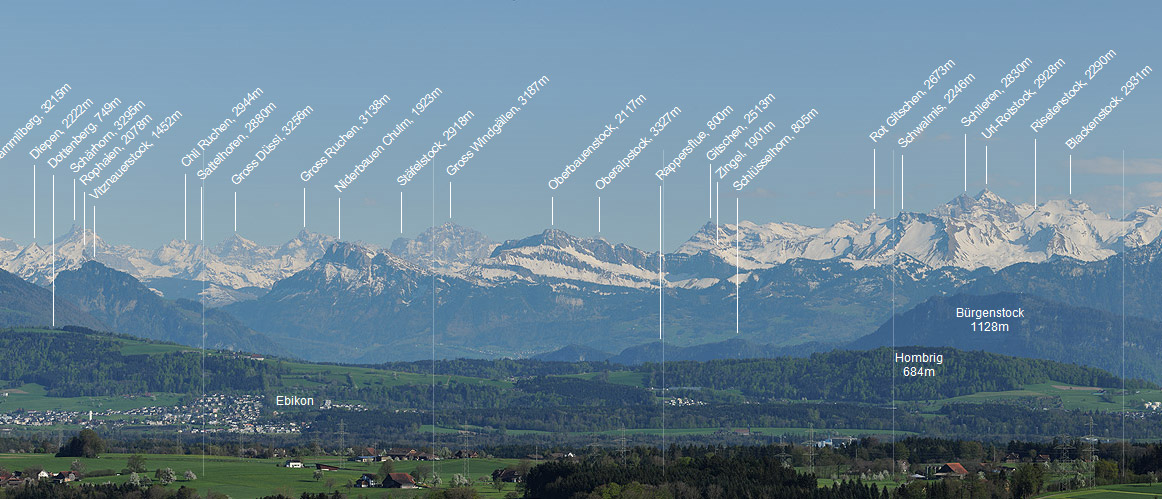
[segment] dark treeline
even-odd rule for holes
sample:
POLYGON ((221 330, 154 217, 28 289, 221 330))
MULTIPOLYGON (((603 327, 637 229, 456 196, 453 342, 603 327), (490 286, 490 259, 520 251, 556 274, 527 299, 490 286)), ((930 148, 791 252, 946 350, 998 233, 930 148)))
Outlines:
POLYGON ((851 481, 831 487, 819 488, 813 475, 801 473, 783 465, 782 448, 770 446, 757 447, 671 447, 664 460, 658 449, 636 448, 624 460, 611 454, 597 455, 575 462, 563 461, 546 463, 533 468, 526 479, 527 497, 545 498, 608 497, 701 497, 734 498, 769 497, 877 499, 889 497, 888 493, 874 485, 851 481))
POLYGON ((1094 448, 1094 461, 1068 464, 1072 477, 1063 481, 1047 479, 1052 466, 1032 463, 1034 455, 1053 453, 1060 442, 1011 442, 1004 446, 973 441, 915 438, 893 443, 868 439, 840 448, 813 449, 810 455, 801 446, 785 445, 749 446, 669 446, 664 453, 657 447, 634 447, 623 453, 616 450, 595 450, 576 460, 550 462, 533 467, 527 478, 527 497, 609 498, 614 497, 660 498, 741 498, 764 497, 943 499, 975 498, 1022 499, 1046 492, 1117 483, 1152 482, 1162 467, 1162 444, 1135 444, 1126 448, 1126 469, 1119 467, 1120 444, 1104 444, 1094 448), (906 474, 931 475, 937 463, 962 462, 970 474, 962 479, 944 480, 913 480, 895 490, 881 489, 864 482, 864 478, 898 479, 906 474), (996 466, 1004 456, 1024 452, 1032 455, 1007 467, 996 466), (829 487, 819 487, 816 476, 829 475, 839 481, 829 487), (813 473, 795 472, 809 466, 813 473), (996 455, 998 459, 983 456, 988 453, 996 455))
MULTIPOLYGON (((115 498, 132 499, 196 499, 200 497, 194 489, 183 486, 176 488, 172 487, 152 486, 145 487, 128 484, 88 484, 83 487, 78 487, 67 484, 60 484, 49 481, 39 481, 17 487, 7 488, 0 488, 0 499, 111 499, 115 498)), ((212 495, 208 497, 227 497, 223 495, 212 495)))

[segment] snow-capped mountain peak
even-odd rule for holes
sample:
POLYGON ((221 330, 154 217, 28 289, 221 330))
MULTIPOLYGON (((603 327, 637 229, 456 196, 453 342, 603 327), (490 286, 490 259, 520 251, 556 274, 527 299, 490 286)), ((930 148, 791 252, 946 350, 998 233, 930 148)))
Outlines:
POLYGON ((815 228, 786 223, 757 224, 744 222, 716 227, 708 223, 677 251, 688 255, 707 252, 733 264, 734 257, 733 238, 740 229, 739 259, 748 266, 763 267, 780 264, 794 258, 820 260, 840 258, 859 266, 884 264, 897 254, 908 255, 933 268, 949 266, 971 269, 986 267, 997 269, 1021 262, 1040 262, 1060 255, 1090 262, 1108 257, 1120 250, 1124 233, 1126 247, 1136 247, 1157 239, 1162 230, 1162 210, 1148 207, 1135 211, 1123 222, 1095 212, 1085 203, 1074 200, 1053 200, 1037 206, 1012 203, 986 188, 975 196, 961 195, 925 214, 903 212, 888 220, 871 215, 859 223, 845 220, 824 228, 815 228))
POLYGON ((193 241, 173 240, 154 250, 137 249, 126 245, 110 245, 90 229, 74 226, 55 239, 55 268, 52 247, 33 242, 24 247, 0 251, 4 268, 31 282, 44 285, 51 283, 57 272, 78 269, 86 261, 95 260, 111 268, 128 273, 147 284, 158 279, 173 279, 189 281, 204 281, 213 286, 232 289, 269 288, 277 281, 305 268, 322 255, 333 238, 304 231, 290 241, 278 247, 263 246, 236 233, 212 249, 193 241))
POLYGON ((398 238, 390 245, 390 252, 415 263, 432 268, 437 271, 450 274, 462 272, 475 261, 489 256, 497 245, 483 234, 473 229, 449 222, 430 228, 421 233, 414 239, 398 238))

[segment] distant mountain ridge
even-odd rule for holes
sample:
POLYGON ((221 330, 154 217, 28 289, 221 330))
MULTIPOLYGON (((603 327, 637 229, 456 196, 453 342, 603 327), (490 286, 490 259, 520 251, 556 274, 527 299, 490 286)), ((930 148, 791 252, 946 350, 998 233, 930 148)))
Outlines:
POLYGON ((861 265, 881 265, 899 255, 908 255, 933 268, 952 266, 972 270, 984 267, 999 269, 1018 263, 1047 261, 1055 257, 1068 257, 1084 261, 1095 261, 1110 257, 1120 251, 1123 240, 1129 249, 1155 241, 1162 232, 1162 219, 1158 207, 1150 206, 1138 209, 1121 221, 1093 211, 1085 203, 1073 200, 1054 200, 1038 205, 1014 204, 985 189, 974 197, 961 195, 925 214, 905 212, 889 219, 872 214, 861 222, 841 221, 829 227, 818 228, 789 223, 707 225, 676 251, 683 254, 708 252, 733 263, 734 240, 738 231, 741 263, 746 268, 767 266, 798 258, 821 260, 839 258, 861 265))
MULTIPOLYGON (((829 351, 839 346, 813 342, 789 347, 779 347, 753 343, 744 339, 728 339, 722 341, 691 346, 665 345, 665 357, 667 361, 705 361, 723 359, 752 359, 786 357, 802 357, 817 352, 829 351)), ((572 362, 607 362, 620 365, 636 365, 659 362, 662 357, 662 342, 655 341, 625 348, 615 355, 581 345, 569 345, 553 351, 535 355, 533 359, 547 361, 572 362)))
MULTIPOLYGON (((864 350, 893 345, 900 346, 949 347, 967 351, 980 350, 1001 354, 1085 365, 1113 372, 1122 372, 1122 316, 1091 308, 1064 304, 1029 294, 998 293, 986 295, 959 294, 954 296, 934 297, 886 322, 873 333, 845 345, 847 349, 864 350), (1020 318, 973 319, 956 316, 957 307, 975 310, 1021 309, 1025 316, 1020 318), (1004 323, 1002 331, 973 331, 973 322, 1004 323)), ((1162 365, 1157 360, 1162 357, 1162 322, 1128 316, 1125 320, 1125 372, 1127 377, 1162 382, 1162 365)), ((947 364, 956 359, 946 359, 947 364)))
POLYGON ((461 272, 475 261, 489 256, 497 245, 486 236, 475 230, 449 222, 424 231, 414 239, 398 238, 393 241, 390 247, 390 252, 419 265, 429 267, 435 270, 447 273, 461 272))
MULTIPOLYGON (((195 298, 202 294, 201 284, 204 280, 208 289, 204 292, 213 306, 256 297, 279 280, 290 276, 318 258, 336 238, 303 230, 289 241, 279 246, 262 246, 236 234, 212 248, 187 240, 173 240, 154 250, 137 249, 126 245, 110 245, 92 230, 75 226, 56 239, 55 268, 56 272, 79 269, 86 261, 92 260, 127 273, 148 284, 155 280, 164 282, 166 290, 182 293, 171 298, 195 298), (198 282, 197 289, 184 283, 198 282)), ((54 255, 51 247, 32 243, 22 248, 6 251, 0 244, 0 264, 5 269, 33 283, 47 285, 53 281, 54 255)))
MULTIPOLYGON (((872 214, 860 222, 844 220, 827 227, 810 227, 786 222, 705 225, 672 253, 664 255, 594 238, 577 237, 553 228, 522 239, 494 243, 478 231, 450 223, 430 228, 413 239, 398 238, 390 245, 390 252, 422 268, 489 286, 518 282, 537 284, 569 283, 581 287, 643 289, 657 286, 659 278, 669 287, 704 289, 733 278, 736 259, 742 271, 765 269, 797 259, 847 261, 854 267, 889 265, 904 254, 930 268, 954 267, 971 271, 982 268, 997 270, 1019 263, 1036 263, 1064 257, 1093 262, 1115 255, 1123 246, 1133 249, 1154 242, 1162 232, 1162 209, 1151 206, 1140 208, 1120 220, 1093 211, 1084 203, 1072 200, 1053 200, 1040 205, 1014 204, 985 189, 973 197, 963 194, 925 214, 904 212, 888 219, 872 214), (733 247, 736 236, 740 242, 737 256, 733 247)), ((180 281, 206 281, 211 304, 220 305, 257 297, 280 281, 313 264, 336 239, 330 236, 303 231, 281 246, 263 246, 235 234, 212 248, 190 241, 174 240, 155 250, 141 250, 123 245, 109 245, 91 231, 75 227, 57 240, 56 270, 76 269, 89 258, 130 274, 148 284, 156 280, 171 292, 189 293, 180 281)), ((33 243, 18 249, 8 240, 0 240, 0 258, 3 268, 39 285, 52 281, 53 256, 48 248, 33 243)))
POLYGON ((7 271, 0 269, 0 327, 40 327, 52 325, 55 317, 57 323, 61 325, 77 325, 98 330, 107 330, 108 326, 69 300, 59 296, 54 305, 52 290, 34 285, 7 271))
POLYGON ((285 353, 284 349, 263 335, 255 332, 230 315, 218 309, 208 308, 204 309, 202 303, 181 299, 174 301, 166 300, 127 273, 115 270, 90 260, 77 269, 60 272, 56 280, 58 298, 76 303, 87 313, 98 318, 112 330, 144 338, 171 341, 192 346, 203 345, 213 348, 275 354, 285 353))
MULTIPOLYGON (((494 243, 478 232, 449 223, 429 229, 413 240, 397 239, 388 251, 305 232, 280 247, 261 246, 236 235, 212 248, 178 240, 146 255, 131 248, 109 246, 88 232, 73 231, 58 244, 58 270, 77 268, 92 259, 131 275, 168 298, 201 297, 298 355, 315 360, 366 362, 430 358, 434 323, 438 357, 526 357, 574 345, 597 352, 619 352, 656 341, 660 324, 665 326, 667 343, 677 349, 738 339, 754 345, 753 354, 815 342, 830 345, 854 340, 881 326, 894 313, 960 290, 970 293, 1015 290, 1029 282, 1035 295, 1074 305, 1096 291, 1096 305, 1110 311, 1115 252, 1125 243, 1131 261, 1161 245, 1159 209, 1143 207, 1120 221, 1094 213, 1082 203, 1056 200, 1036 207, 1011 203, 987 190, 974 197, 961 196, 927 214, 902 213, 890 220, 873 216, 860 223, 845 221, 824 229, 784 223, 706 226, 674 253, 663 254, 553 229, 529 237, 494 243), (666 313, 660 322, 657 309, 663 297, 666 313), (740 238, 737 268, 732 241, 740 238), (1094 287, 1084 283, 1091 278, 1103 281, 1094 287), (79 252, 79 243, 88 243, 88 253, 79 252), (1069 281, 1078 272, 1092 277, 1069 281)), ((5 263, 44 283, 46 260, 40 247, 31 244, 5 263)), ((1162 282, 1162 267, 1141 266, 1140 292, 1155 290, 1154 282, 1162 282)), ((1149 317, 1152 304, 1162 311, 1162 301, 1144 296, 1129 311, 1149 317)))

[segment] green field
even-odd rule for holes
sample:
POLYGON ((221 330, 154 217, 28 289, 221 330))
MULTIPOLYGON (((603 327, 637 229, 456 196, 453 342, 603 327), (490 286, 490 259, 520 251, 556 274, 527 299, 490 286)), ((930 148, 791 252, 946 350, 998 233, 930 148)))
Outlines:
MULTIPOLYGON (((1101 411, 1117 412, 1122 410, 1122 396, 1115 390, 1108 390, 1105 398, 1098 394, 1098 390, 1061 383, 1051 382, 1049 383, 1027 385, 1021 390, 990 392, 982 392, 941 400, 926 407, 927 410, 935 410, 944 405, 955 403, 973 403, 1045 398, 1060 399, 1063 408, 1070 410, 1101 411), (1071 387, 1076 389, 1063 389, 1059 387, 1071 387)), ((1162 401, 1162 390, 1133 390, 1126 394, 1125 401, 1127 410, 1143 410, 1145 402, 1162 401)))
POLYGON ((1162 497, 1162 484, 1126 484, 1118 485, 1103 486, 1092 489, 1077 491, 1050 493, 1038 497, 1046 498, 1069 499, 1079 498, 1090 499, 1143 499, 1151 497, 1162 497))
POLYGON ((175 406, 179 398, 177 394, 162 393, 129 397, 123 396, 73 397, 67 398, 47 396, 43 386, 36 384, 24 384, 20 388, 0 390, 0 393, 7 393, 7 396, 0 396, 0 413, 11 412, 19 409, 41 411, 49 410, 78 411, 126 410, 148 406, 175 406))
MULTIPOLYGON (((380 463, 354 463, 332 456, 302 458, 305 469, 291 469, 282 467, 283 459, 248 459, 212 456, 187 455, 146 455, 147 476, 152 477, 154 469, 169 467, 175 471, 180 479, 167 487, 175 489, 183 485, 197 489, 199 493, 220 492, 236 498, 248 498, 281 493, 296 497, 303 492, 326 492, 340 490, 352 497, 381 497, 388 489, 346 489, 348 480, 353 482, 364 473, 377 473, 380 463), (324 478, 318 481, 313 479, 314 463, 321 463, 340 466, 342 470, 325 472, 324 478), (187 482, 182 479, 186 470, 192 470, 198 477, 195 481, 187 482), (328 488, 328 481, 332 481, 333 488, 328 488)), ((464 474, 466 465, 475 488, 485 497, 502 497, 507 492, 517 490, 515 484, 505 484, 504 490, 498 491, 492 487, 491 474, 493 470, 516 464, 516 459, 472 459, 468 460, 445 460, 432 463, 444 482, 440 487, 446 487, 453 474, 464 474)), ((44 454, 0 454, 0 465, 10 470, 20 470, 29 466, 40 466, 51 472, 68 470, 73 458, 58 458, 44 454)), ((107 454, 95 459, 80 459, 89 471, 108 469, 119 471, 127 465, 127 454, 107 454)), ((127 475, 86 478, 81 483, 121 483, 129 479, 127 475)), ((415 461, 395 461, 395 472, 412 472, 419 463, 415 461)), ((413 497, 422 495, 423 490, 402 491, 393 490, 392 497, 413 497)))

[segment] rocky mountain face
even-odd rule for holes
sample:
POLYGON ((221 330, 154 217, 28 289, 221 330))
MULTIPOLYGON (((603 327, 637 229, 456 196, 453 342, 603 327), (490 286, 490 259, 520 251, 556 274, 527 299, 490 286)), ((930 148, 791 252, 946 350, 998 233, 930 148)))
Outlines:
MULTIPOLYGON (((257 330, 270 335, 299 355, 322 360, 373 361, 425 359, 432 355, 432 326, 435 321, 437 357, 526 356, 572 344, 603 351, 615 351, 658 339, 659 292, 648 271, 654 257, 631 248, 549 232, 535 244, 517 241, 497 248, 489 258, 476 262, 473 269, 498 268, 509 250, 519 256, 503 276, 451 276, 418 266, 394 255, 348 243, 335 244, 321 260, 278 284, 263 297, 226 306, 226 310, 257 330), (615 263, 642 271, 636 286, 620 286, 617 281, 591 279, 602 275, 596 268, 615 263), (538 261, 527 253, 555 256, 538 261)), ((666 341, 681 347, 736 338, 736 295, 741 336, 754 343, 784 345, 815 341, 846 341, 867 333, 891 315, 892 282, 895 278, 895 300, 901 308, 962 285, 970 272, 958 268, 932 269, 906 257, 893 266, 856 266, 840 260, 818 261, 799 259, 769 268, 715 278, 712 286, 695 288, 667 287, 664 292, 666 341)))
POLYGON ((223 309, 259 330, 265 331, 291 351, 315 358, 340 359, 356 359, 370 356, 374 353, 394 352, 397 358, 426 358, 429 351, 424 340, 431 335, 433 288, 447 290, 460 285, 459 281, 417 266, 393 254, 349 243, 334 243, 321 257, 306 268, 279 282, 260 299, 232 304, 223 309))
POLYGON ((414 239, 398 238, 390 245, 390 252, 414 263, 445 273, 456 273, 461 272, 478 259, 488 257, 497 245, 483 234, 475 230, 448 222, 442 225, 425 230, 414 239))

